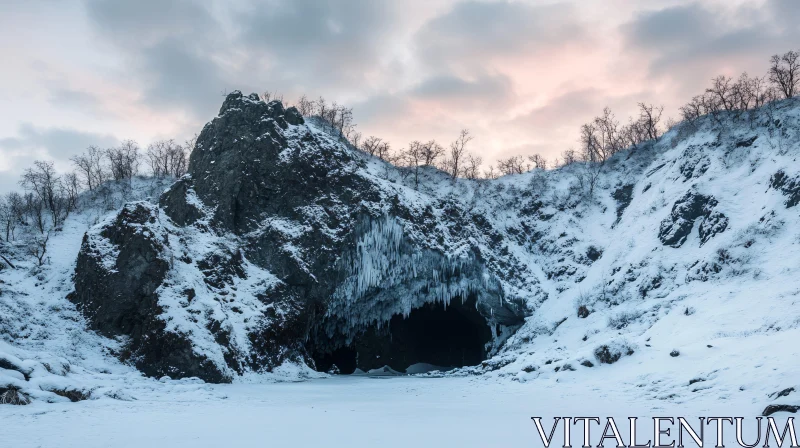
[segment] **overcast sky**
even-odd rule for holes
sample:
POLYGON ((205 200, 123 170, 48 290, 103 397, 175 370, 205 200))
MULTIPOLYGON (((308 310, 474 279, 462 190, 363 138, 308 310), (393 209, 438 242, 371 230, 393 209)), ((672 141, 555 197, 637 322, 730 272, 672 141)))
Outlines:
POLYGON ((54 160, 60 169, 69 169, 69 158, 89 145, 107 146, 131 137, 144 146, 155 138, 188 138, 215 116, 227 91, 278 91, 290 102, 303 93, 352 106, 361 133, 384 137, 398 149, 414 139, 450 142, 462 127, 476 135, 471 148, 489 164, 499 157, 538 152, 551 159, 577 142, 578 126, 609 105, 623 122, 633 113, 638 100, 665 105, 668 116, 677 116, 677 107, 701 91, 713 75, 764 74, 770 54, 800 47, 800 0, 649 0, 521 1, 401 0, 266 0, 188 1, 180 0, 92 1, 0 0, 0 180, 0 193, 16 186, 20 173, 36 159, 54 160))

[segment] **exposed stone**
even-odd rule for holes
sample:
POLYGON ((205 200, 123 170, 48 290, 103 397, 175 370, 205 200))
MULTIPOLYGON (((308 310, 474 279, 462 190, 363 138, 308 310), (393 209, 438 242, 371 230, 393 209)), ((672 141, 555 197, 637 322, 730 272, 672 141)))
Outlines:
POLYGON ((184 177, 173 184, 160 198, 159 205, 172 220, 177 224, 181 226, 185 226, 193 224, 203 216, 202 212, 196 205, 189 202, 188 195, 193 195, 194 193, 191 188, 191 177, 184 177))
POLYGON ((88 318, 92 328, 109 337, 130 336, 129 345, 121 357, 132 361, 143 373, 155 376, 196 377, 213 382, 230 381, 214 365, 195 353, 187 336, 165 331, 165 322, 158 318, 162 311, 159 306, 156 291, 164 281, 170 268, 167 252, 168 242, 165 236, 157 232, 158 209, 144 201, 126 205, 113 221, 102 227, 95 233, 87 233, 84 237, 76 265, 75 290, 69 297, 88 318))
POLYGON ((782 412, 797 413, 798 410, 800 410, 800 406, 792 405, 778 404, 780 405, 768 405, 762 413, 762 416, 766 417, 778 412, 782 412))
POLYGON ((632 348, 625 346, 607 345, 603 344, 595 349, 594 354, 598 361, 603 364, 612 364, 618 361, 623 356, 631 356, 634 352, 632 348))
MULTIPOLYGON (((476 246, 465 245, 464 229, 469 227, 489 236, 498 233, 486 222, 480 227, 474 216, 459 205, 442 204, 443 216, 438 216, 429 208, 419 209, 389 195, 374 179, 358 172, 365 160, 341 143, 341 137, 320 119, 305 119, 293 108, 285 109, 279 101, 265 103, 257 96, 234 92, 227 96, 217 117, 203 128, 190 159, 189 173, 161 195, 158 208, 140 203, 126 206, 115 220, 86 235, 77 264, 75 292, 71 298, 89 318, 91 326, 107 336, 130 336, 128 351, 122 354, 148 375, 178 377, 195 376, 211 382, 229 381, 231 372, 271 370, 287 360, 312 364, 310 352, 322 356, 350 346, 365 352, 388 343, 388 335, 375 331, 395 318, 427 304, 469 300, 487 333, 492 325, 515 327, 529 314, 523 299, 505 294, 496 276, 527 284, 531 277, 520 271, 507 254, 482 251, 476 246), (198 296, 220 302, 232 315, 247 313, 237 303, 235 285, 247 278, 245 266, 249 263, 275 276, 277 282, 254 295, 266 308, 249 319, 245 352, 235 344, 224 314, 190 316, 221 350, 225 363, 195 353, 192 336, 166 329, 159 294, 174 287, 181 302, 170 306, 192 307, 198 296), (228 245, 207 253, 188 256, 182 233, 206 234, 205 239, 224 239, 228 245), (195 284, 171 285, 176 263, 188 270, 200 270, 205 290, 198 290, 195 284), (172 222, 168 227, 157 217, 162 209, 172 222), (458 257, 446 252, 460 246, 458 257)), ((403 361, 416 360, 418 356, 403 356, 396 350, 390 354, 403 361)), ((469 362, 479 363, 485 352, 469 362)))
POLYGON ((773 175, 770 180, 770 187, 781 191, 787 198, 785 204, 788 209, 800 203, 800 176, 789 177, 782 169, 773 175))
MULTIPOLYGON (((630 204, 632 200, 633 196, 633 184, 628 184, 618 188, 612 193, 612 197, 617 201, 617 207, 616 212, 617 218, 617 222, 620 220, 624 212, 630 204)), ((647 187, 646 187, 644 191, 647 191, 647 187)))
POLYGON ((706 196, 690 190, 674 204, 670 216, 663 220, 660 227, 659 238, 664 245, 676 248, 682 246, 691 232, 697 220, 701 220, 700 227, 700 235, 701 245, 717 234, 722 232, 727 228, 728 218, 714 209, 719 203, 712 197, 706 196))

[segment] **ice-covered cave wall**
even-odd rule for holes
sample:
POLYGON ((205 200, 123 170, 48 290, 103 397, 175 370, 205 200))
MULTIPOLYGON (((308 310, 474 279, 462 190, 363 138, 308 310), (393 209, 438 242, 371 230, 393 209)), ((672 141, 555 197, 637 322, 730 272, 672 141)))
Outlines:
POLYGON ((392 216, 363 219, 356 227, 352 248, 339 259, 338 266, 342 279, 326 304, 324 313, 316 323, 316 332, 312 334, 314 351, 330 352, 343 347, 357 347, 357 351, 375 351, 374 345, 391 345, 393 330, 389 325, 400 326, 405 324, 396 320, 409 319, 414 311, 424 308, 470 307, 474 310, 473 323, 476 327, 465 330, 475 334, 486 332, 492 334, 484 353, 491 354, 502 342, 503 329, 516 327, 523 322, 519 309, 505 300, 502 287, 498 279, 488 272, 473 252, 467 251, 457 256, 451 256, 415 245, 404 233, 404 221, 392 216))

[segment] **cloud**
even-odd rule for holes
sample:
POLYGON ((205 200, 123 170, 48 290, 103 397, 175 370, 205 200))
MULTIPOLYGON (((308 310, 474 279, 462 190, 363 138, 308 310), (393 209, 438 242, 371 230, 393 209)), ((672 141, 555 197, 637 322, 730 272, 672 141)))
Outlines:
POLYGON ((187 0, 145 0, 127 1, 105 0, 89 0, 86 5, 87 14, 92 24, 108 38, 125 48, 140 47, 148 47, 168 38, 183 37, 191 37, 196 44, 203 45, 213 41, 220 31, 220 26, 205 7, 203 2, 195 2, 187 0))
POLYGON ((68 167, 70 158, 82 152, 89 146, 110 147, 117 144, 118 140, 110 135, 85 132, 73 129, 57 128, 41 128, 25 122, 19 127, 17 136, 0 138, 0 158, 5 162, 0 164, 0 172, 13 172, 18 174, 35 160, 48 160, 55 161, 62 169, 68 167))
POLYGON ((376 70, 380 59, 386 53, 388 36, 394 28, 395 19, 390 2, 367 0, 281 0, 268 2, 255 2, 240 15, 242 31, 238 41, 255 53, 261 52, 268 63, 271 73, 287 82, 320 86, 345 84, 351 88, 363 81, 369 72, 376 70))
POLYGON ((171 108, 204 119, 214 115, 220 103, 220 96, 224 91, 236 88, 226 80, 224 63, 219 60, 219 48, 229 48, 230 38, 221 25, 201 3, 184 0, 146 0, 131 2, 92 0, 87 5, 88 16, 94 29, 100 36, 113 44, 125 63, 119 76, 123 78, 132 78, 140 92, 140 101, 149 107, 158 109, 171 108))
POLYGON ((637 13, 632 21, 620 26, 626 46, 644 57, 652 74, 656 76, 678 77, 684 75, 686 70, 701 74, 703 79, 721 70, 736 67, 738 71, 765 72, 770 54, 790 50, 791 43, 800 41, 800 31, 796 24, 800 17, 796 2, 781 0, 768 0, 762 5, 756 6, 751 3, 726 8, 711 6, 697 2, 637 13))
POLYGON ((587 31, 578 20, 576 12, 570 4, 535 5, 519 2, 501 1, 495 2, 467 1, 455 4, 449 12, 431 20, 421 28, 415 39, 415 45, 420 55, 427 64, 449 66, 479 66, 498 56, 517 56, 545 50, 551 51, 559 47, 579 42, 587 36, 587 31))
POLYGON ((467 79, 452 75, 442 75, 426 79, 409 91, 413 96, 434 99, 457 99, 468 98, 485 99, 495 101, 499 98, 507 98, 512 92, 512 86, 510 80, 503 75, 483 76, 473 79, 467 79))
POLYGON ((170 39, 143 50, 141 54, 141 65, 146 83, 143 87, 143 100, 152 106, 161 107, 187 107, 201 117, 209 117, 215 115, 221 103, 222 95, 228 90, 234 90, 223 77, 221 69, 203 53, 192 50, 179 41, 170 39))
POLYGON ((50 92, 50 103, 58 107, 84 111, 96 115, 107 112, 107 110, 104 106, 102 101, 91 92, 56 86, 50 92))

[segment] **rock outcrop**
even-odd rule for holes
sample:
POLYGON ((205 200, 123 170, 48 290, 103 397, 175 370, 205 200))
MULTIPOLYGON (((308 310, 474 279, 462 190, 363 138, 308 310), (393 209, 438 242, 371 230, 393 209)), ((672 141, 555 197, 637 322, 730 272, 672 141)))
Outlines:
MULTIPOLYGON (((129 205, 112 221, 101 224, 86 236, 76 271, 76 291, 72 298, 87 314, 93 327, 110 336, 130 336, 129 357, 148 375, 197 376, 208 381, 225 381, 242 372, 269 370, 288 360, 314 365, 314 352, 330 353, 368 333, 372 343, 359 343, 364 351, 373 351, 391 336, 378 330, 395 316, 404 316, 428 303, 471 302, 483 318, 483 327, 518 326, 527 312, 523 300, 508 295, 464 230, 482 224, 456 204, 447 204, 445 218, 432 205, 416 203, 409 192, 374 177, 365 167, 373 162, 346 145, 326 123, 313 119, 308 125, 294 108, 284 109, 280 102, 263 103, 256 95, 245 96, 237 92, 227 96, 218 116, 203 128, 191 157, 189 172, 162 195, 157 208, 139 204, 129 205), (442 217, 454 224, 440 226, 442 217), (246 294, 250 303, 239 301, 246 294)), ((366 369, 377 367, 365 357, 358 366, 366 369)))
POLYGON ((730 285, 732 276, 781 276, 750 247, 786 233, 797 191, 795 178, 778 171, 774 157, 786 164, 793 155, 770 153, 770 114, 756 111, 746 124, 739 116, 704 118, 678 126, 659 140, 617 154, 602 165, 573 164, 551 171, 540 170, 489 180, 454 179, 432 167, 397 167, 351 147, 336 129, 317 117, 302 117, 295 109, 236 92, 227 96, 217 117, 203 128, 190 158, 189 173, 164 192, 157 204, 135 203, 88 231, 77 262, 73 299, 96 331, 124 339, 126 348, 120 355, 149 375, 197 376, 211 382, 229 381, 239 375, 269 371, 288 362, 341 373, 387 367, 399 371, 416 363, 471 368, 474 374, 519 367, 529 376, 557 358, 559 371, 571 371, 592 356, 600 369, 650 348, 648 330, 672 311, 690 309, 677 305, 718 282, 730 285), (720 119, 731 122, 725 133, 719 129, 720 119))

